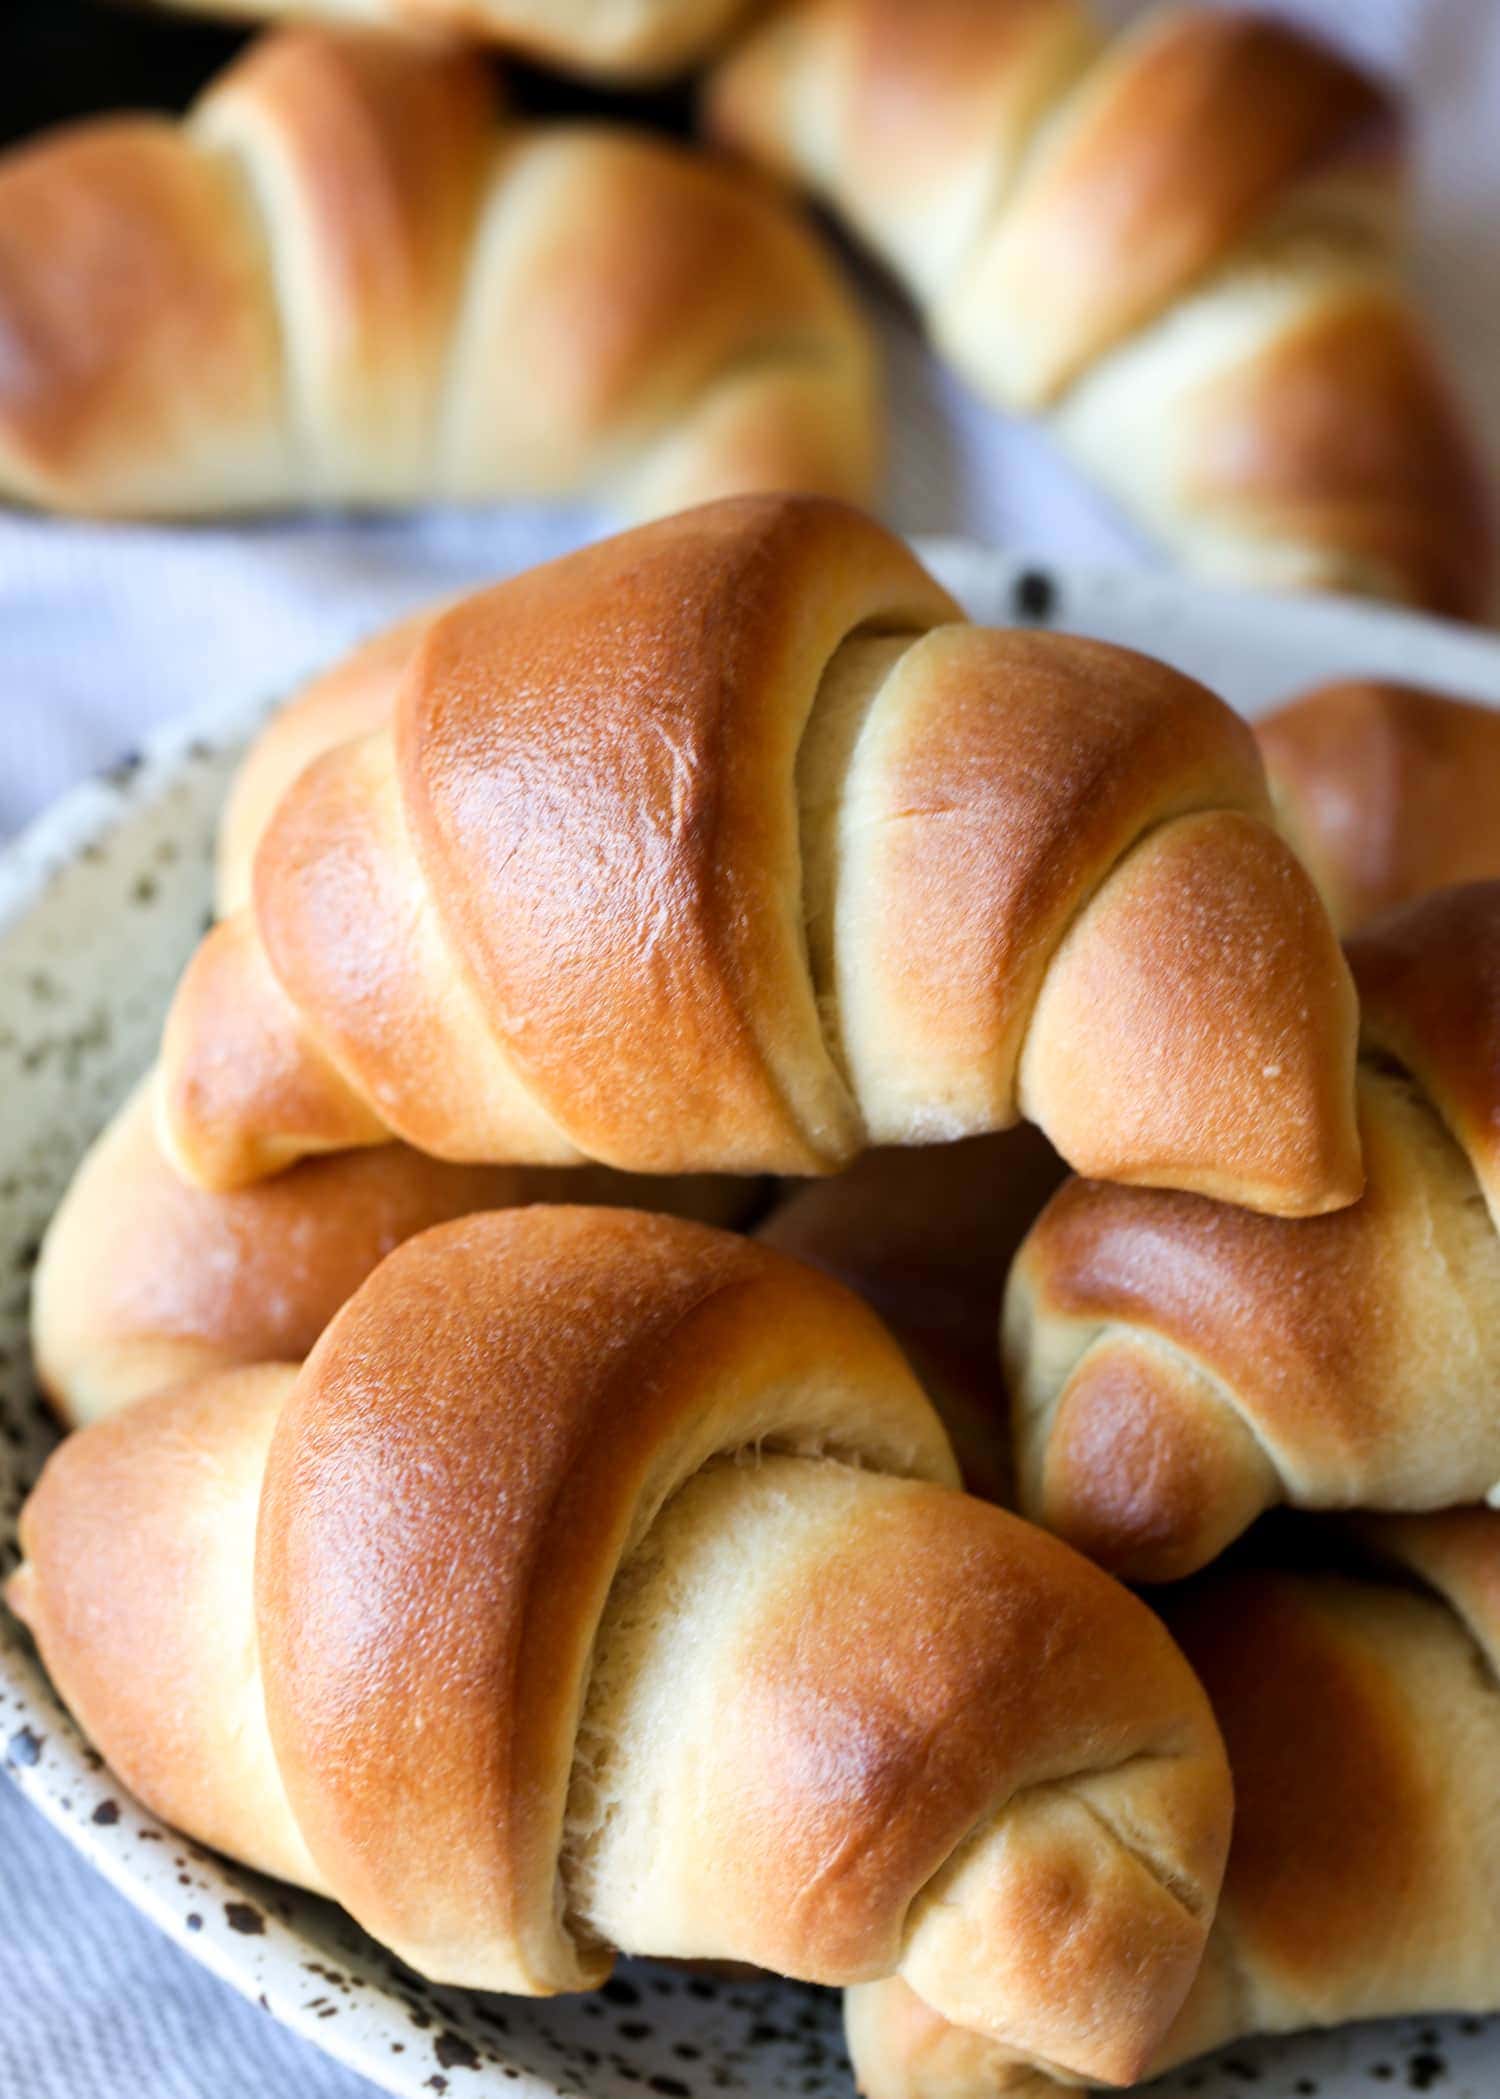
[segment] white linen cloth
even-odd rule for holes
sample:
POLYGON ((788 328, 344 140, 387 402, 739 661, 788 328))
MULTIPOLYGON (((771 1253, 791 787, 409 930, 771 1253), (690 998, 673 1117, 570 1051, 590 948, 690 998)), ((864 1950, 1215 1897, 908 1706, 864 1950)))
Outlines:
MULTIPOLYGON (((376 624, 445 591, 529 564, 605 528, 599 513, 511 508, 491 512, 177 530, 87 526, 0 515, 0 840, 76 779, 114 759, 158 724, 213 697, 276 693, 376 624)), ((0 1788, 0 2094, 17 2099, 358 2099, 372 2088, 275 2027, 138 1919, 9 1788, 0 1788)), ((1279 0, 1282 11, 1312 21, 1402 82, 1417 106, 1421 149, 1415 271, 1500 477, 1500 7, 1495 0, 1279 0)), ((1045 559, 1108 566, 1156 559, 1059 461, 1044 438, 984 410, 930 361, 904 320, 883 317, 896 438, 885 514, 903 532, 966 532, 1045 559)), ((1103 0, 1116 19, 1136 12, 1135 0, 1103 0)))

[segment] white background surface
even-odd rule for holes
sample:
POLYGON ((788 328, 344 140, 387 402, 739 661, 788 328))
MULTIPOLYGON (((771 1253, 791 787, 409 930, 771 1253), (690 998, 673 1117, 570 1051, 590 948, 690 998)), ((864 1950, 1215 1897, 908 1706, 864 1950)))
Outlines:
MULTIPOLYGON (((588 535, 602 519, 511 511, 463 517, 170 532, 88 528, 0 517, 0 837, 76 778, 114 758, 152 726, 213 696, 278 691, 360 632, 443 589, 519 566, 588 535)), ((326 2099, 370 2090, 265 2020, 155 1935, 6 1787, 0 1793, 0 2099, 326 2099)), ((1288 0, 1282 11, 1310 18, 1400 79, 1419 107, 1421 167, 1415 271, 1498 471, 1500 467, 1500 0, 1288 0)), ((932 366, 903 322, 891 315, 885 326, 897 445, 885 514, 907 532, 969 532, 1040 557, 1117 565, 1151 560, 1031 432, 1005 427, 932 366)), ((1129 0, 1108 0, 1104 11, 1119 18, 1136 11, 1129 0)))

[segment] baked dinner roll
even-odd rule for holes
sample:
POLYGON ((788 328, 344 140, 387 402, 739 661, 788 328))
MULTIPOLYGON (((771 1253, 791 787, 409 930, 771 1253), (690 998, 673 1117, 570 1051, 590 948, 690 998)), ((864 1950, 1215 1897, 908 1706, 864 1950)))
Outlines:
POLYGON ((148 1080, 141 1085, 85 1156, 45 1235, 33 1285, 32 1342, 39 1382, 56 1412, 69 1427, 95 1419, 167 1385, 234 1365, 304 1358, 334 1313, 392 1248, 436 1222, 539 1200, 639 1205, 730 1226, 761 1201, 761 1185, 745 1179, 631 1177, 600 1168, 564 1169, 465 1166, 438 1161, 399 1143, 326 1156, 239 1190, 215 1194, 193 1187, 172 1170, 159 1152, 148 1080))
POLYGON ((442 1982, 537 1994, 602 1982, 615 1952, 732 1959, 831 1984, 900 1973, 941 2012, 1076 2073, 1127 2079, 1157 2047, 1197 1967, 1218 1887, 1230 1816, 1227 1770, 1205 1697, 1155 1617, 1067 1546, 959 1492, 942 1430, 895 1344, 860 1301, 818 1273, 745 1239, 645 1213, 538 1207, 442 1224, 393 1252, 336 1317, 302 1371, 261 1367, 154 1397, 63 1442, 22 1516, 25 1563, 8 1592, 80 1723, 146 1804, 202 1841, 334 1896, 405 1961, 442 1982))
MULTIPOLYGON (((737 1225, 765 1207, 766 1185, 746 1178, 630 1176, 604 1168, 472 1166, 442 1162, 398 1143, 324 1156, 244 1188, 215 1194, 192 1186, 169 1166, 158 1144, 149 1076, 85 1155, 43 1241, 33 1292, 32 1345, 42 1389, 66 1425, 77 1426, 173 1382, 239 1363, 302 1359, 335 1311, 388 1251, 415 1233, 454 1216, 540 1200, 637 1205, 725 1225, 737 1225)), ((400 675, 430 612, 377 636, 276 711, 246 754, 231 786, 219 828, 217 893, 221 911, 246 892, 257 837, 286 787, 323 751, 388 721, 400 675)))
MULTIPOLYGON (((1151 2073, 1241 2038, 1383 2016, 1500 2009, 1500 1947, 1493 1895, 1500 1878, 1500 1697, 1500 1514, 1457 1510, 1433 1516, 1368 1520, 1364 1542, 1379 1558, 1355 1569, 1266 1567, 1209 1575, 1162 1599, 1167 1622, 1207 1688, 1228 1749, 1237 1802, 1225 1885, 1201 1969, 1151 2073)), ((846 2016, 859 2087, 871 2099, 1057 2099, 1059 2084, 990 2042, 945 2023, 897 1979, 851 1991, 846 2016)))
POLYGON ((1147 659, 1086 640, 972 627, 902 544, 862 515, 822 499, 762 498, 706 507, 591 547, 465 600, 427 625, 406 668, 391 726, 327 752, 285 791, 255 851, 252 906, 219 924, 190 964, 165 1029, 161 1102, 168 1155, 202 1186, 238 1186, 310 1153, 401 1138, 440 1157, 654 1171, 827 1172, 868 1144, 946 1141, 1032 1119, 1075 1166, 1301 1213, 1350 1200, 1361 1185, 1350 1099, 1355 1014, 1347 974, 1312 884, 1269 822, 1263 774, 1249 728, 1201 687, 1147 659))
POLYGON ((1500 709, 1385 680, 1357 680, 1320 685, 1255 724, 1281 826, 1312 873, 1337 924, 1344 931, 1436 888, 1500 876, 1500 709))
POLYGON ((747 0, 170 0, 170 4, 187 11, 246 17, 320 19, 343 25, 352 18, 422 33, 449 32, 500 44, 544 63, 603 80, 650 81, 672 74, 709 50, 746 10, 747 0))
POLYGON ((1069 1181, 1047 1207, 1019 1254, 1007 1293, 1005 1347, 1013 1403, 1019 1506, 1118 1572, 1139 1580, 1173 1580, 1212 1559, 1261 1511, 1275 1504, 1415 1511, 1481 1501, 1500 1485, 1500 1415, 1486 1398, 1500 1387, 1500 882, 1441 891, 1379 921, 1347 944, 1364 1012, 1359 1114, 1367 1178, 1363 1201, 1336 1216, 1294 1222, 1262 1218, 1192 1197, 1069 1181))
POLYGON ((1492 585, 1487 494, 1477 446, 1441 374, 1398 270, 1404 165, 1399 113, 1386 90, 1306 32, 1268 13, 1215 7, 1161 7, 1109 43, 1078 0, 774 0, 712 79, 705 108, 711 134, 814 190, 895 273, 924 312, 938 347, 983 394, 1006 408, 1046 416, 1064 447, 1145 526, 1202 572, 1268 587, 1308 586, 1373 593, 1468 617, 1483 610, 1492 585))
POLYGON ((1009 1418, 999 1360, 999 1317, 1006 1277, 1016 1249, 1065 1170, 1041 1132, 1026 1126, 949 1145, 870 1151, 837 1176, 786 1185, 754 1232, 757 1239, 828 1271, 871 1303, 907 1353, 952 1440, 967 1490, 1005 1505, 1011 1502, 1009 1418))
POLYGON ((22 147, 0 161, 0 494, 46 507, 105 515, 210 514, 320 503, 372 506, 589 493, 644 514, 743 490, 801 488, 868 496, 879 451, 877 389, 869 331, 813 233, 755 181, 680 146, 603 123, 526 123, 499 111, 486 63, 474 52, 347 28, 268 34, 212 83, 184 121, 129 116, 86 122, 22 147))

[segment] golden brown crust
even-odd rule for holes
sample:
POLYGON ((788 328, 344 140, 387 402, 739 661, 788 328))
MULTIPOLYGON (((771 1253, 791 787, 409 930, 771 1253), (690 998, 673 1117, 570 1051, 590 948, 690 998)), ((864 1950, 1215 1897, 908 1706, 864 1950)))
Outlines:
POLYGON ((1363 1184, 1358 1139, 1345 1114, 1353 1084, 1356 1005, 1348 971, 1311 880, 1280 837, 1255 817, 1220 810, 1180 818, 1147 832, 1070 927, 1037 1000, 1020 1073, 1019 1100, 1078 1171, 1147 1186, 1181 1187, 1289 1217, 1321 1214, 1353 1202, 1363 1184))
POLYGON ((766 1614, 743 1658, 742 1736, 725 1755, 738 1781, 726 1790, 744 1864, 763 1857, 772 1828, 782 1830, 771 1956, 793 1972, 871 1976, 898 1967, 929 2000, 1000 2035, 1024 2027, 1027 2050, 1103 2077, 1130 2078, 1145 2065, 1162 2000, 1184 1993, 1201 1952, 1204 1889, 1217 1883, 1227 1832, 1226 1804, 1202 1723, 1164 1731, 1158 1721, 1181 1697, 1181 1662, 1156 1621, 1109 1585, 1081 1580, 1082 1564, 1040 1533, 982 1502, 904 1482, 873 1495, 818 1561, 817 1578, 779 1614, 766 1614), (831 1791, 824 1716, 831 1693, 863 1723, 842 1737, 831 1791), (1105 1992, 1108 2015, 1091 2033, 1079 2007, 1105 1992), (1108 1624, 1111 1662, 1101 1682, 1098 1639, 1108 1624), (1132 1814, 1145 1841, 1129 1855, 1132 1814), (943 1662, 928 1661, 940 1625, 943 1662))
POLYGON ((844 1993, 844 2031, 861 2099, 1057 2099, 1065 2088, 1047 2071, 986 2036, 947 2021, 898 1977, 852 1987, 844 1993))
POLYGON ((20 1543, 27 1562, 6 1598, 32 1630, 64 1699, 91 1737, 107 1746, 115 1771, 148 1807, 210 1846, 308 1886, 320 1883, 283 1792, 269 1742, 243 1561, 253 1550, 256 1509, 268 1440, 295 1373, 290 1366, 266 1365, 231 1372, 144 1402, 139 1424, 124 1417, 67 1440, 55 1451, 23 1512, 20 1543))
POLYGON ((1083 1181, 1066 1184, 1043 1214, 1014 1268, 1007 1316, 1021 1505, 1113 1568, 1141 1579, 1173 1579, 1205 1563, 1272 1502, 1416 1510, 1483 1498, 1500 1478, 1500 1439, 1471 1396, 1499 1376, 1500 1253, 1492 1220, 1500 1178, 1495 1142, 1500 996, 1500 883, 1440 892, 1378 922, 1349 944, 1367 1020, 1359 1106, 1367 1191, 1360 1203, 1331 1217, 1275 1221, 1185 1195, 1142 1195, 1083 1181))
POLYGON ((614 1948, 749 1958, 827 1982, 901 1971, 945 2014, 1084 2073, 1123 2078, 1143 2067, 1186 1987, 1206 1934, 1228 1835, 1228 1775, 1205 1699, 1156 1619, 1059 1542, 951 1489, 952 1455, 898 1348, 859 1301, 822 1276, 750 1241, 639 1213, 540 1208, 443 1224, 394 1252, 335 1319, 298 1376, 264 1371, 181 1389, 80 1433, 52 1463, 23 1523, 28 1560, 11 1587, 60 1682, 166 1810, 242 1849, 241 1826, 286 1838, 274 1863, 335 1894, 397 1951, 440 1979, 542 1991, 599 1978, 614 1948), (129 1558, 109 1608, 87 1612, 94 1577, 129 1558))
POLYGON ((404 692, 395 738, 409 826, 428 884, 449 899, 457 941, 489 1008, 514 1016, 507 1044, 530 1089, 593 1156, 619 1159, 622 1137, 667 1164, 726 1150, 725 1167, 811 1171, 852 1151, 857 1123, 816 1021, 803 958, 796 806, 787 789, 821 675, 840 642, 857 629, 917 632, 947 615, 951 603, 897 540, 855 513, 825 503, 738 503, 698 512, 600 544, 469 601, 430 630, 404 692), (673 1043, 668 1096, 626 1091, 634 1077, 654 1070, 665 1040, 673 1043), (587 1043, 610 1013, 609 1060, 558 1059, 559 1042, 587 1043), (506 692, 503 740, 483 695, 506 692), (557 736, 557 721, 587 721, 587 742, 557 736))
POLYGON ((1375 593, 1465 617, 1483 613, 1492 583, 1492 536, 1483 457, 1399 283, 1401 116, 1387 88, 1305 31, 1264 11, 1180 5, 1157 9, 1102 50, 1074 0, 937 0, 901 11, 892 0, 778 0, 715 71, 705 100, 708 129, 736 149, 806 182, 895 269, 922 307, 938 345, 979 389, 1005 406, 1052 413, 1062 441, 1140 520, 1205 572, 1273 588, 1310 587, 1375 593))
POLYGON ((220 820, 217 840, 215 898, 219 916, 227 916, 250 901, 253 855, 276 806, 309 763, 328 749, 376 730, 390 720, 400 680, 435 607, 376 634, 278 708, 237 769, 220 820))
MULTIPOLYGON (((1202 1578, 1166 1596, 1166 1621, 1207 1688, 1228 1749, 1236 1796, 1235 1830, 1219 1909, 1202 1965, 1183 2009, 1152 2065, 1152 2073, 1242 2037, 1370 2017, 1494 2007, 1494 1751, 1500 1740, 1500 1709, 1491 1665, 1500 1604, 1500 1516, 1472 1509, 1431 1516, 1363 1520, 1356 1528, 1374 1564, 1295 1571, 1276 1564, 1202 1578)), ((898 1980, 851 1992, 846 2015, 860 2088, 873 2099, 1060 2099, 1063 2087, 981 2036, 949 2026, 898 1980)))
POLYGON ((1479 619, 1486 609, 1493 583, 1494 551, 1491 493, 1471 429, 1416 320, 1393 287, 1376 283, 1335 302, 1193 395, 1185 410, 1191 429, 1190 508, 1205 530, 1224 528, 1320 550, 1327 587, 1394 598, 1454 618, 1479 619))
POLYGON ((198 947, 184 972, 165 1023, 157 1085, 159 1129, 166 1156, 196 1184, 218 1191, 231 1189, 282 1170, 302 1157, 388 1142, 393 1132, 341 1074, 300 1018, 270 968, 248 912, 240 912, 214 926, 198 947), (179 1133, 193 1131, 192 1172, 179 1133), (245 1129, 269 1134, 246 1139, 245 1129))
POLYGON ((1441 1911, 1446 1857, 1430 1838, 1440 1811, 1430 1763, 1392 1732, 1388 1674, 1378 1659, 1342 1638, 1339 1609, 1325 1610, 1319 1583, 1310 1579, 1253 1575, 1205 1582, 1189 1599, 1168 1602, 1168 1618, 1205 1685, 1225 1733, 1236 1785, 1237 1827, 1229 1922, 1263 1959, 1272 1944, 1285 1969, 1300 1971, 1315 1991, 1331 1971, 1375 1965, 1397 1919, 1441 1911))
POLYGON ((590 124, 519 127, 502 151, 478 236, 438 436, 451 492, 473 498, 498 485, 539 496, 602 483, 635 514, 655 515, 723 495, 795 488, 867 496, 877 463, 870 347, 844 293, 805 227, 756 179, 653 138, 590 124))
POLYGON ((1010 1377, 1016 1398, 1020 1505, 1119 1572, 1144 1580, 1175 1579, 1214 1557, 1260 1509, 1282 1499, 1304 1506, 1424 1507, 1482 1497, 1500 1478, 1500 1446, 1469 1396, 1495 1376, 1489 1307, 1495 1289, 1492 1227, 1472 1215, 1473 1177, 1429 1111, 1397 1083, 1367 1075, 1360 1090, 1367 1193, 1352 1209, 1309 1221, 1271 1220, 1197 1198, 1070 1182, 1048 1208, 1014 1269, 1008 1308, 1010 1377))
POLYGON ((446 927, 414 856, 389 732, 337 748, 305 769, 282 800, 257 854, 247 943, 263 952, 281 998, 353 1102, 365 1103, 382 1129, 439 1156, 478 1162, 520 1159, 540 1163, 577 1164, 581 1150, 517 1079, 511 1060, 461 967, 457 969, 446 927))
POLYGON ((193 135, 215 154, 228 156, 253 194, 266 232, 270 270, 281 313, 288 408, 309 494, 347 500, 399 499, 430 470, 434 377, 444 360, 494 150, 495 95, 485 63, 469 50, 420 47, 370 31, 291 28, 257 42, 202 96, 191 117, 193 135))
POLYGON ((1265 787, 1246 726, 1193 681, 1130 651, 1070 636, 947 625, 921 638, 900 656, 861 732, 845 797, 849 835, 838 874, 839 985, 844 1057, 859 1096, 921 1088, 909 1111, 945 1137, 1002 1125, 1016 1114, 1017 1072, 1033 1012, 1069 927, 1136 841, 1171 819, 1196 809, 1266 811, 1265 787), (870 930, 899 924, 900 941, 870 938, 870 930), (875 1038, 874 1072, 865 1073, 865 1035, 875 1038))
POLYGON ((1255 724, 1280 822, 1316 880, 1336 925, 1344 932, 1439 887, 1500 877, 1500 709, 1392 681, 1359 679, 1326 684, 1299 695, 1255 724))
POLYGON ((231 1365, 302 1360, 340 1306, 393 1247, 446 1218, 541 1200, 632 1203, 732 1225, 757 1201, 755 1182, 630 1178, 599 1169, 561 1170, 453 1166, 397 1144, 332 1154, 237 1191, 214 1195, 191 1186, 172 1169, 159 1150, 148 1078, 87 1154, 48 1230, 35 1278, 32 1343, 42 1388, 70 1427, 132 1404, 154 1390, 231 1365))
POLYGON ((216 79, 180 126, 124 119, 79 127, 10 158, 0 170, 0 487, 47 505, 109 514, 208 513, 331 501, 366 504, 592 491, 641 511, 743 490, 802 486, 867 497, 879 466, 878 383, 869 333, 817 238, 756 180, 668 142, 597 124, 526 126, 500 116, 486 63, 470 49, 346 26, 268 33, 216 79))
POLYGON ((1493 1674, 1500 1649, 1500 1514, 1489 1508, 1450 1509, 1433 1514, 1351 1518, 1346 1527, 1355 1544, 1397 1577, 1408 1575, 1440 1595, 1462 1623, 1493 1674))
POLYGON ((767 1433, 837 1447, 844 1395, 861 1395, 852 1453, 947 1470, 935 1423, 922 1444, 921 1404, 901 1359, 856 1301, 749 1243, 626 1212, 614 1219, 565 1208, 461 1220, 400 1248, 341 1313, 312 1356, 270 1451, 257 1552, 258 1617, 270 1723, 284 1781, 309 1847, 354 1913, 421 1967, 479 1985, 553 1989, 601 1979, 601 1959, 562 1935, 554 1893, 569 1761, 593 1636, 616 1565, 676 1483, 716 1450, 756 1444, 767 1433), (522 1437, 527 1459, 496 1506, 493 1453, 522 1437), (447 1572, 435 1581, 431 1538, 440 1512, 447 1572), (456 1884, 446 1862, 461 1851, 469 1866, 456 1884))
POLYGON ((1500 879, 1442 890, 1383 916, 1351 939, 1347 948, 1361 999, 1363 1040, 1370 1051, 1396 1060, 1418 1083, 1469 1160, 1500 1231, 1500 879))
POLYGON ((822 499, 781 497, 713 505, 604 542, 463 601, 425 627, 404 674, 393 728, 322 753, 286 789, 257 849, 252 910, 220 925, 191 966, 166 1029, 163 1100, 171 1156, 205 1186, 234 1187, 305 1152, 392 1134, 451 1159, 574 1163, 581 1155, 640 1170, 825 1171, 868 1142, 933 1142, 1007 1126, 1026 1108, 1076 1157, 1122 1178, 1195 1186, 1293 1214, 1352 1200, 1360 1181, 1349 1103, 1354 1017, 1346 970, 1307 878, 1269 826, 1264 778, 1248 728, 1202 687, 1141 656, 1068 637, 998 633, 954 621, 952 603, 899 542, 860 514, 822 499), (1128 1136, 1111 1141, 1122 1073, 1137 1104, 1128 1136))
POLYGON ((1389 94, 1335 52, 1285 20, 1253 12, 1177 6, 1159 10, 1109 48, 1024 171, 991 243, 965 289, 965 301, 1024 302, 1027 353, 1022 384, 1028 406, 1052 400, 1087 367, 1152 320, 1247 237, 1297 187, 1360 163, 1383 164, 1396 140, 1398 116, 1389 94))
POLYGON ((1271 2031, 1399 2012, 1493 2008, 1492 1745, 1499 1738, 1494 1685, 1475 1650, 1493 1638, 1500 1522, 1490 1511, 1366 1521, 1363 1535, 1395 1576, 1262 1572, 1196 1584, 1168 1607, 1169 1622, 1208 1688, 1229 1748, 1237 1795, 1236 1833, 1220 1916, 1201 1979, 1164 2050, 1162 2061, 1182 2058, 1253 2027, 1271 2031), (1414 1594, 1401 1579, 1409 1568, 1433 1593, 1414 1594))
POLYGON ((202 477, 255 492, 275 487, 289 471, 290 441, 276 355, 276 318, 263 267, 258 228, 229 167, 195 152, 178 127, 156 120, 119 118, 68 129, 7 156, 0 176, 0 486, 32 503, 85 508, 94 487, 112 489, 118 509, 152 509, 189 453, 202 477))
POLYGON ((763 11, 763 23, 709 77, 704 90, 704 118, 710 135, 787 176, 800 176, 846 216, 870 244, 923 291, 938 291, 981 239, 994 204, 1007 193, 1049 103, 1069 88, 1097 50, 1101 37, 1079 0, 933 0, 914 8, 899 0, 809 0, 763 11))

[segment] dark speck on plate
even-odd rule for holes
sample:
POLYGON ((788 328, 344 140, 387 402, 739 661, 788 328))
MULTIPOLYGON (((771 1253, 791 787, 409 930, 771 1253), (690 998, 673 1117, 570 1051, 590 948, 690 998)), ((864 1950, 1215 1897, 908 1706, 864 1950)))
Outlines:
POLYGON ((1032 622, 1045 622, 1054 615, 1057 604, 1057 587, 1051 576, 1042 570, 1029 569, 1022 572, 1015 580, 1012 596, 1013 611, 1019 619, 1032 622))
POLYGON ((477 2071, 480 2067, 480 2060, 477 2052, 470 2042, 449 2030, 444 2029, 433 2041, 434 2052, 439 2063, 444 2069, 458 2067, 477 2071))

